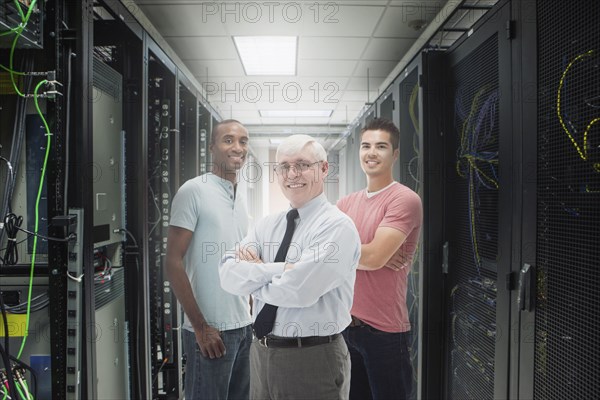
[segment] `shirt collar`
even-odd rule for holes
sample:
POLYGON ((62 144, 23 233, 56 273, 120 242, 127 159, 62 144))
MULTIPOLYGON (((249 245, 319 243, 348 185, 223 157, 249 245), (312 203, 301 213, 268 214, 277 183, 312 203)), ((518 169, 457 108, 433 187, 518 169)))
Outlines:
MULTIPOLYGON (((323 204, 327 203, 327 199, 324 192, 310 200, 303 206, 298 209, 300 219, 305 219, 311 215, 319 210, 323 205, 323 204)), ((292 208, 290 207, 288 211, 292 208)))
POLYGON ((234 187, 232 183, 228 180, 220 177, 211 172, 210 172, 206 174, 211 181, 221 186, 227 190, 228 192, 233 193, 233 189, 234 187))
POLYGON ((365 188, 365 193, 367 197, 367 198, 371 198, 381 193, 386 190, 392 186, 396 183, 396 181, 392 181, 390 184, 383 188, 375 192, 368 192, 367 188, 366 190, 365 188))

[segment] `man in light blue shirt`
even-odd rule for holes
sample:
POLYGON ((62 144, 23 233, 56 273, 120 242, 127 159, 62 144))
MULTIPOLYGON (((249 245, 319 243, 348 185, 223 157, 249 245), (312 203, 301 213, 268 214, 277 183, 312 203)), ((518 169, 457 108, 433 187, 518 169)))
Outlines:
POLYGON ((348 397, 350 362, 347 348, 340 334, 351 321, 350 312, 357 266, 360 256, 360 239, 353 222, 344 214, 328 202, 323 192, 324 180, 328 171, 325 149, 308 135, 292 135, 278 147, 276 171, 281 190, 290 203, 291 210, 269 216, 258 222, 235 250, 226 254, 219 270, 222 286, 226 291, 239 295, 253 295, 255 331, 259 331, 258 321, 264 308, 275 308, 273 326, 252 343, 250 353, 251 375, 250 399, 291 399, 295 398, 344 399, 348 397), (290 225, 293 233, 284 261, 275 261, 280 254, 279 247, 283 247, 290 225))
POLYGON ((221 289, 219 282, 218 267, 225 250, 234 246, 247 234, 248 222, 244 193, 237 189, 237 173, 244 163, 248 150, 248 130, 236 120, 227 120, 215 125, 211 136, 210 149, 212 156, 212 172, 189 180, 183 184, 173 199, 168 237, 166 270, 173 290, 185 313, 182 335, 184 351, 186 355, 185 398, 190 400, 205 399, 215 400, 236 399, 248 399, 249 387, 249 351, 252 335, 248 296, 233 295, 221 289))

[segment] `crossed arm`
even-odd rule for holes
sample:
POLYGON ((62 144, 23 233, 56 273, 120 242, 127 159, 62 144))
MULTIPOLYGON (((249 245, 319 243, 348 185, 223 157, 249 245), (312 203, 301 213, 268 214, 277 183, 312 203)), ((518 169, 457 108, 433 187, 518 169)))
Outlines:
POLYGON ((401 266, 393 264, 387 264, 388 262, 405 242, 407 235, 401 231, 397 229, 389 227, 379 227, 376 232, 372 241, 366 244, 362 244, 361 249, 361 255, 358 270, 372 271, 377 270, 383 267, 387 267, 396 271, 401 269, 401 266))
POLYGON ((240 295, 251 295, 264 302, 282 307, 309 307, 318 301, 320 297, 343 283, 358 263, 359 255, 359 240, 356 232, 344 226, 333 226, 316 233, 312 244, 303 248, 299 259, 292 264, 283 262, 263 263, 259 258, 261 249, 255 240, 255 236, 251 234, 241 243, 241 250, 251 246, 258 250, 254 259, 244 250, 237 254, 231 253, 225 256, 219 271, 223 289, 232 293, 240 295))

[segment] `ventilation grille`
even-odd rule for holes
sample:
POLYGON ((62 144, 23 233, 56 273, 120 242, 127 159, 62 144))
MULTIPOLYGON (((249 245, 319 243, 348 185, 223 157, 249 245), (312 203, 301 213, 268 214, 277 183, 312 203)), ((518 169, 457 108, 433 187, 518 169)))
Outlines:
POLYGON ((535 347, 534 399, 600 399, 600 261, 600 6, 600 2, 589 0, 573 2, 545 1, 538 2, 538 92, 537 249, 537 277, 538 295, 536 312, 535 347))
POLYGON ((453 135, 449 140, 451 152, 448 159, 452 164, 447 173, 446 187, 448 194, 447 206, 448 224, 447 236, 450 241, 449 269, 451 288, 449 305, 450 319, 448 328, 450 365, 448 371, 449 399, 490 399, 494 397, 494 384, 496 328, 496 269, 498 254, 498 162, 499 136, 498 99, 498 39, 495 33, 452 68, 454 104, 453 135))
POLYGON ((104 62, 95 54, 94 56, 93 71, 93 86, 120 101, 122 89, 122 78, 120 74, 104 62))

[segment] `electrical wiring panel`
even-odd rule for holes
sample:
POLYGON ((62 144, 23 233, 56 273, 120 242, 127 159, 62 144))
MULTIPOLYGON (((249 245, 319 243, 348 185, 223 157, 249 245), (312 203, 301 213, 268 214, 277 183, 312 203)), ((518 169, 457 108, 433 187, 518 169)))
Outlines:
POLYGON ((0 48, 22 48, 39 49, 43 48, 43 5, 44 1, 22 1, 4 1, 0 6, 0 48))

